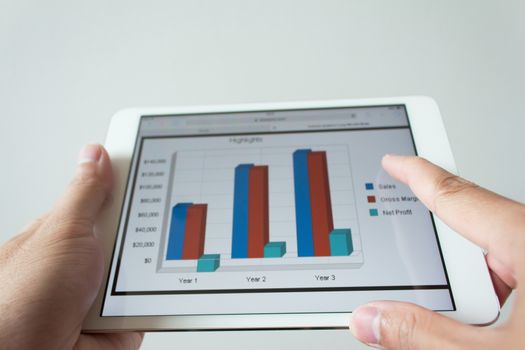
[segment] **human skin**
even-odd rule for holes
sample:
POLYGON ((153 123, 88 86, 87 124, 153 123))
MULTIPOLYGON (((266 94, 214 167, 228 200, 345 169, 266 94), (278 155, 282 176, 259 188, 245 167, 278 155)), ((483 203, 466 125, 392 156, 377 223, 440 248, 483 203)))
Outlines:
POLYGON ((4 349, 138 349, 144 335, 138 332, 97 334, 81 334, 81 325, 101 286, 104 267, 104 256, 97 234, 108 234, 94 232, 94 221, 110 195, 112 184, 112 173, 108 155, 101 145, 88 145, 80 152, 76 175, 66 192, 49 213, 33 222, 0 248, 0 280, 2 284, 0 291, 0 348, 4 349))
POLYGON ((466 325, 413 304, 387 301, 378 301, 361 306, 354 311, 350 324, 350 330, 360 341, 378 348, 393 350, 474 349, 478 350, 491 349, 525 349, 525 300, 518 284, 525 282, 525 205, 500 196, 463 179, 453 175, 441 168, 419 157, 387 155, 383 159, 383 167, 391 176, 408 185, 418 198, 436 215, 449 226, 457 232, 484 249, 493 284, 501 305, 504 304, 511 291, 515 289, 515 300, 510 318, 501 326, 491 328, 466 325))

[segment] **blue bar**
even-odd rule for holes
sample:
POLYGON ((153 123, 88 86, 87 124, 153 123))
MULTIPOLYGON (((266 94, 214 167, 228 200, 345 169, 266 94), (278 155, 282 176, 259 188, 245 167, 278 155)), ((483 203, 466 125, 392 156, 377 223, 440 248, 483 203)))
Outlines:
POLYGON ((248 215, 249 179, 250 169, 255 165, 251 164, 240 164, 235 169, 234 192, 233 215, 232 244, 232 258, 248 258, 248 215))
POLYGON ((311 207, 310 198, 308 167, 308 154, 312 151, 309 149, 302 149, 300 150, 296 150, 293 154, 294 182, 295 203, 298 256, 314 256, 313 232, 312 227, 311 207))
POLYGON ((329 234, 330 248, 330 252, 331 256, 346 256, 350 255, 353 251, 353 245, 352 240, 351 229, 335 229, 329 234))
POLYGON ((215 272, 220 265, 220 254, 203 254, 199 259, 197 263, 197 272, 215 272))
POLYGON ((270 242, 265 245, 264 250, 264 257, 267 258, 278 258, 283 256, 286 252, 286 242, 282 241, 278 242, 270 242))
POLYGON ((177 203, 172 209, 171 222, 170 226, 166 260, 177 260, 182 259, 183 252, 183 248, 185 232, 185 227, 187 215, 187 210, 193 203, 177 203))

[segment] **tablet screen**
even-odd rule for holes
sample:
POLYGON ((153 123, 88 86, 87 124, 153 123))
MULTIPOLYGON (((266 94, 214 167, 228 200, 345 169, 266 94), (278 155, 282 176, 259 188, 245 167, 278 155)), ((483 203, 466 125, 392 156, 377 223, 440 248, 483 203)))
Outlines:
POLYGON ((413 302, 434 310, 455 310, 454 303, 433 220, 429 212, 407 187, 391 178, 381 167, 381 157, 387 153, 415 155, 416 151, 405 105, 260 111, 181 115, 141 116, 101 316, 188 315, 349 312, 369 300, 389 299, 413 302))

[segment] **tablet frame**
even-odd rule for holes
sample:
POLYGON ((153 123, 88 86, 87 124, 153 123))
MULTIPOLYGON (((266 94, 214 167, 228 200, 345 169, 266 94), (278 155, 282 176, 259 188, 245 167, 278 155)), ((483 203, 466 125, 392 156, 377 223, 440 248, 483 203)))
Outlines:
MULTIPOLYGON (((102 244, 106 258, 104 276, 100 290, 83 324, 83 331, 92 332, 135 330, 155 331, 164 330, 220 330, 259 329, 328 329, 347 328, 351 313, 235 315, 169 316, 100 316, 117 235, 119 221, 141 116, 233 112, 243 112, 267 110, 311 109, 337 107, 352 107, 394 105, 404 105, 407 112, 417 153, 451 172, 457 174, 455 163, 437 104, 432 98, 421 96, 345 100, 266 103, 231 105, 186 107, 137 108, 123 110, 116 113, 111 120, 106 139, 105 146, 112 160, 114 176, 114 200, 101 214, 96 224, 96 231, 102 244)), ((433 214, 441 249, 456 307, 456 311, 444 311, 440 313, 466 323, 482 325, 489 324, 495 321, 499 315, 500 306, 493 287, 482 249, 467 240, 453 231, 433 214), (461 264, 453 263, 461 260, 461 264)))

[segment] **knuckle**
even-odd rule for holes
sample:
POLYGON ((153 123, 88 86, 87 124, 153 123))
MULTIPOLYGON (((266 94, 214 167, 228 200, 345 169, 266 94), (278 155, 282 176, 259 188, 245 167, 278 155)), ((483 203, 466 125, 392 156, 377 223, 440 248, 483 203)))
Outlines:
POLYGON ((57 217, 49 222, 46 228, 46 231, 51 233, 60 237, 71 236, 80 236, 85 235, 92 232, 93 226, 93 222, 90 218, 85 218, 73 217, 65 215, 57 217))
POLYGON ((415 157, 410 157, 409 160, 414 163, 413 164, 415 167, 416 165, 418 169, 419 168, 428 164, 429 162, 424 158, 417 156, 413 156, 415 157))
POLYGON ((380 328, 381 340, 381 345, 387 348, 410 350, 417 350, 421 349, 421 344, 418 338, 418 334, 427 333, 432 325, 431 318, 417 312, 406 310, 405 312, 391 316, 387 315, 381 319, 380 328))
POLYGON ((44 224, 47 218, 48 217, 44 215, 42 216, 37 218, 32 221, 22 232, 23 233, 30 232, 28 231, 34 230, 44 224))
POLYGON ((77 187, 86 187, 93 188, 102 187, 102 179, 95 173, 81 173, 74 177, 72 181, 71 180, 71 185, 77 187))
POLYGON ((88 188, 91 190, 101 190, 105 189, 105 185, 100 175, 95 171, 92 172, 84 171, 75 176, 71 182, 71 187, 77 187, 88 188))
POLYGON ((406 159, 407 164, 409 169, 413 169, 414 171, 418 171, 425 168, 429 166, 429 161, 424 158, 418 156, 414 156, 406 159))
POLYGON ((6 243, 2 248, 0 251, 0 261, 9 261, 14 258, 17 254, 23 251, 23 244, 19 239, 15 238, 6 243))
POLYGON ((397 324, 395 337, 400 349, 404 349, 409 350, 414 348, 412 346, 413 342, 413 337, 417 323, 417 319, 415 315, 410 313, 404 316, 403 316, 399 323, 397 324))
POLYGON ((437 179, 435 184, 436 196, 435 194, 436 201, 445 200, 458 194, 478 187, 479 186, 458 176, 451 174, 447 174, 437 179))

